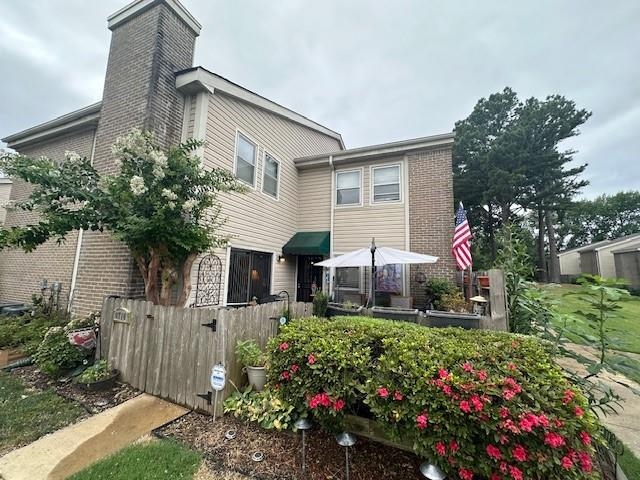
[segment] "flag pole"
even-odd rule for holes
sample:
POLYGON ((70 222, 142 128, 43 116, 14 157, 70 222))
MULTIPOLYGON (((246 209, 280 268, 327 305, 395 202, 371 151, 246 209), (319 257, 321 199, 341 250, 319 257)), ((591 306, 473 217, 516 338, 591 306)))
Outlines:
POLYGON ((467 300, 470 300, 472 297, 472 265, 469 265, 469 283, 467 289, 467 300))

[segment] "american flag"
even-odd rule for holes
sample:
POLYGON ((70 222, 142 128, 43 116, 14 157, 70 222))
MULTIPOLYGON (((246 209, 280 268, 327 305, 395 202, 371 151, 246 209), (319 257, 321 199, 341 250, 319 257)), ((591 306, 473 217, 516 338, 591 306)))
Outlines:
POLYGON ((462 270, 464 270, 472 265, 471 248, 470 240, 471 238, 471 233, 464 208, 461 201, 459 207, 456 213, 455 226, 455 230, 453 240, 452 253, 455 258, 458 267, 462 270))

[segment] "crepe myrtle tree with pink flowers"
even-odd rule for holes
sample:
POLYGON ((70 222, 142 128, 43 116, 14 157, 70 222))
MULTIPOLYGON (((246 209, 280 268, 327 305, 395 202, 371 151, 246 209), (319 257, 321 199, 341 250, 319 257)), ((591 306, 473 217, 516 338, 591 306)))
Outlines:
POLYGON ((155 304, 171 305, 173 287, 182 279, 182 285, 176 304, 182 307, 186 302, 191 288, 189 272, 198 254, 227 242, 218 232, 223 221, 217 196, 221 192, 242 192, 243 188, 229 171, 217 168, 205 169, 195 152, 203 143, 193 139, 165 150, 158 145, 152 133, 136 129, 118 139, 111 149, 117 172, 111 175, 100 175, 90 161, 73 152, 65 152, 65 161, 59 162, 43 157, 33 158, 5 153, 0 159, 0 169, 10 176, 21 179, 33 185, 33 191, 26 200, 18 202, 10 207, 39 213, 38 220, 29 225, 0 229, 0 248, 19 248, 30 252, 51 238, 61 243, 70 232, 80 229, 106 232, 129 247, 144 281, 146 298, 155 304))
POLYGON ((391 440, 412 444, 416 453, 438 464, 451 478, 503 480, 544 479, 586 479, 599 478, 594 465, 595 444, 602 441, 596 416, 590 411, 586 398, 563 374, 536 339, 501 332, 430 329, 407 323, 347 317, 329 320, 304 319, 291 322, 269 343, 270 382, 281 397, 303 414, 309 415, 328 431, 339 431, 345 428, 345 414, 365 415, 376 422, 391 440))

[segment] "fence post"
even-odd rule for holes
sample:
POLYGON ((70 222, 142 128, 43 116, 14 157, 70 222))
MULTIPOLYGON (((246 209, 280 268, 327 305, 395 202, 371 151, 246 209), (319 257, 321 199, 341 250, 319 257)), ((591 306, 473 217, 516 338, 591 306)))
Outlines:
POLYGON ((505 285, 505 278, 503 270, 493 269, 488 271, 490 288, 489 292, 490 310, 492 329, 495 330, 499 330, 508 331, 508 320, 507 297, 505 285))

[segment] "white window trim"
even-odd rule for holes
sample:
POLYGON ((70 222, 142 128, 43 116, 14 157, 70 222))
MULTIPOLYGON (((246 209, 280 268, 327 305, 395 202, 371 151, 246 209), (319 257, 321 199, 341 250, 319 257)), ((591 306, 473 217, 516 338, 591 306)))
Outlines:
POLYGON ((251 189, 255 190, 256 186, 259 169, 259 143, 253 139, 250 135, 238 128, 236 128, 236 133, 234 153, 233 168, 233 172, 232 172, 239 182, 250 187, 251 189), (238 177, 236 173, 237 171, 237 164, 238 150, 239 138, 241 134, 248 142, 254 145, 255 149, 255 156, 254 173, 253 184, 246 182, 238 177))
POLYGON ((265 148, 263 152, 261 184, 261 191, 264 195, 273 200, 279 201, 279 196, 282 172, 281 171, 282 163, 275 155, 265 148), (267 155, 273 159, 278 165, 278 173, 276 189, 276 195, 274 198, 270 193, 264 191, 264 181, 266 169, 266 159, 267 155))
POLYGON ((335 188, 332 193, 333 197, 333 203, 335 207, 340 209, 347 208, 357 208, 363 206, 363 186, 364 168, 362 167, 353 169, 337 170, 334 172, 335 182, 335 188), (352 173, 355 172, 359 172, 360 178, 360 182, 359 187, 360 191, 359 196, 359 203, 347 204, 338 204, 337 198, 338 186, 338 182, 337 178, 339 174, 346 173, 352 173))
POLYGON ((370 204, 373 205, 379 205, 400 204, 404 203, 404 181, 403 183, 404 174, 402 166, 402 163, 395 163, 375 165, 370 166, 369 178, 370 204), (399 193, 399 200, 383 201, 380 200, 376 201, 374 199, 374 170, 382 168, 386 168, 389 167, 399 167, 399 177, 398 181, 399 193))

